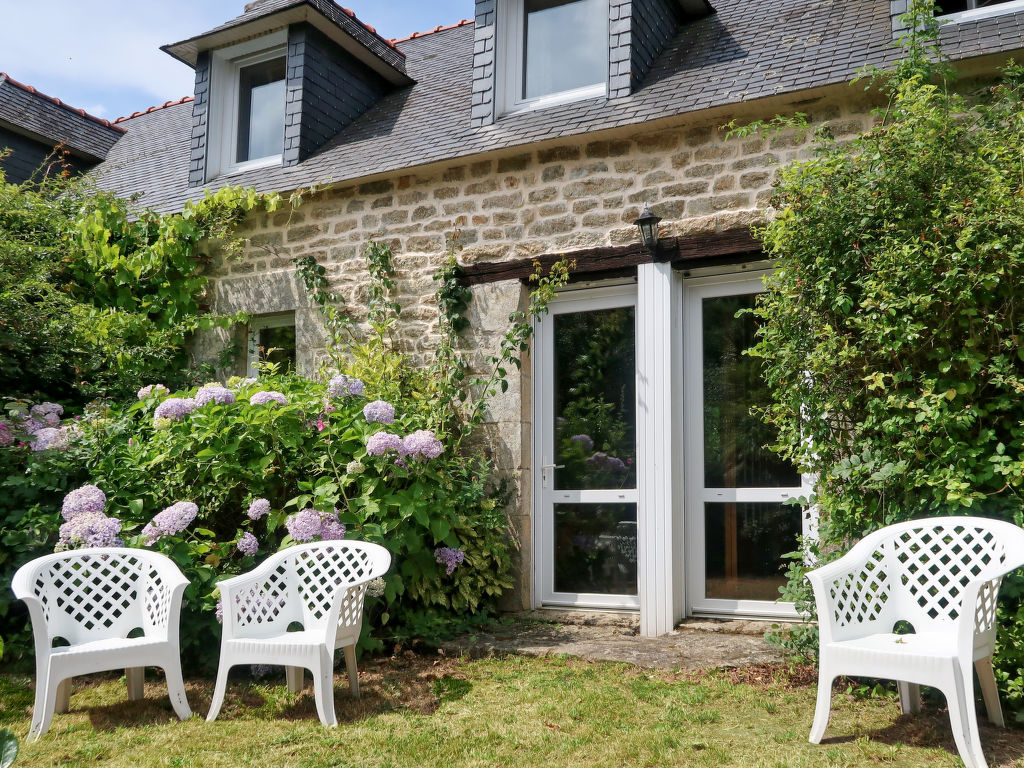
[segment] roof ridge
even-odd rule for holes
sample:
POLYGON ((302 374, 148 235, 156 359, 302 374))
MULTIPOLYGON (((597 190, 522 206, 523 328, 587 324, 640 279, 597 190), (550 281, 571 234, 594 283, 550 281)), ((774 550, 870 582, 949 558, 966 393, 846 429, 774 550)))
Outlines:
POLYGON ((194 96, 185 96, 179 99, 167 101, 160 105, 152 106, 144 110, 134 112, 129 115, 116 118, 113 122, 117 124, 134 118, 170 107, 194 101, 194 96))
POLYGON ((83 109, 74 107, 62 101, 58 98, 50 96, 40 91, 33 86, 23 83, 13 78, 7 73, 0 71, 0 81, 5 81, 18 88, 26 92, 40 97, 49 101, 54 104, 89 120, 120 132, 124 132, 123 128, 106 119, 95 116, 88 113, 83 109))
POLYGON ((447 25, 439 25, 431 30, 420 32, 415 32, 405 37, 391 39, 389 42, 393 45, 422 37, 436 33, 468 25, 475 22, 471 19, 463 19, 456 23, 447 25))

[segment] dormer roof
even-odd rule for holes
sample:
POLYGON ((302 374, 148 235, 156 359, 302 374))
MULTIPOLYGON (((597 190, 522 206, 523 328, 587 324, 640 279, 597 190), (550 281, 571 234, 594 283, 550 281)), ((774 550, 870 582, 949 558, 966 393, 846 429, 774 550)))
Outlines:
POLYGON ((293 24, 307 22, 324 34, 336 44, 395 86, 407 86, 415 82, 407 75, 405 56, 391 41, 380 36, 374 28, 358 20, 353 12, 329 0, 258 0, 248 4, 240 16, 208 31, 184 40, 160 47, 167 53, 195 69, 200 52, 230 45, 261 36, 293 24))

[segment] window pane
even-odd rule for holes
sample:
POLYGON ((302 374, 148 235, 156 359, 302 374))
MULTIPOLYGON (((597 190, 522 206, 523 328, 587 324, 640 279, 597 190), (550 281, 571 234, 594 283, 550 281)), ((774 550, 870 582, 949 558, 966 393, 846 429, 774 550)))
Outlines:
POLYGON ((637 563, 636 504, 555 504, 555 571, 554 588, 556 592, 637 595, 637 563))
POLYGON ((261 329, 258 333, 258 357, 261 362, 267 362, 277 364, 279 374, 295 371, 296 354, 295 327, 291 326, 278 327, 261 329))
POLYGON ((636 483, 635 452, 636 409, 635 372, 635 310, 630 307, 553 315, 555 345, 554 352, 554 440, 556 461, 554 488, 561 490, 634 488, 636 483))
POLYGON ((280 154, 283 149, 285 97, 285 59, 281 58, 241 68, 240 73, 237 163, 280 154))
POLYGON ((525 0, 525 16, 523 98, 530 99, 605 82, 607 78, 608 60, 608 23, 607 0, 576 0, 569 2, 554 0, 525 0))
POLYGON ((767 501, 763 503, 709 503, 705 504, 706 584, 706 597, 713 599, 776 601, 780 598, 779 589, 786 581, 782 556, 797 549, 797 537, 801 532, 800 508, 767 501))
POLYGON ((737 311, 754 307, 756 293, 703 299, 702 306, 705 475, 706 488, 761 487, 797 487, 802 483, 796 469, 765 447, 774 440, 773 432, 758 416, 751 414, 751 407, 769 404, 769 395, 761 374, 761 360, 742 354, 755 343, 756 324, 753 315, 746 314, 736 317, 737 311))
POLYGON ((935 15, 941 15, 960 12, 973 9, 991 7, 1001 5, 1013 0, 937 0, 935 8, 935 15))

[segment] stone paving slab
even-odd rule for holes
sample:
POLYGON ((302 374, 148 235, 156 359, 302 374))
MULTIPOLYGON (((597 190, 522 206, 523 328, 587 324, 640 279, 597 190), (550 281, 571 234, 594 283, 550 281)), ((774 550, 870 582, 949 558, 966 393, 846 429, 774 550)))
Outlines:
POLYGON ((782 653, 763 639, 763 634, 771 625, 765 622, 700 620, 684 622, 671 633, 657 638, 639 637, 639 622, 636 615, 589 612, 532 611, 514 616, 511 622, 497 625, 488 631, 458 637, 442 646, 447 655, 462 655, 474 658, 505 654, 520 654, 535 656, 564 654, 591 661, 617 661, 650 668, 686 671, 784 661, 782 653))

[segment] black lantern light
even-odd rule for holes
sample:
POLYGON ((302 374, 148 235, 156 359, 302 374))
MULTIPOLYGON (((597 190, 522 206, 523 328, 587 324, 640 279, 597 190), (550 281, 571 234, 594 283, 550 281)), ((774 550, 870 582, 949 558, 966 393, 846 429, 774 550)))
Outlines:
POLYGON ((657 251, 658 239, 658 226, 661 218, 652 213, 647 204, 645 204, 640 216, 634 223, 639 228, 641 239, 641 243, 646 250, 653 252, 657 251))

